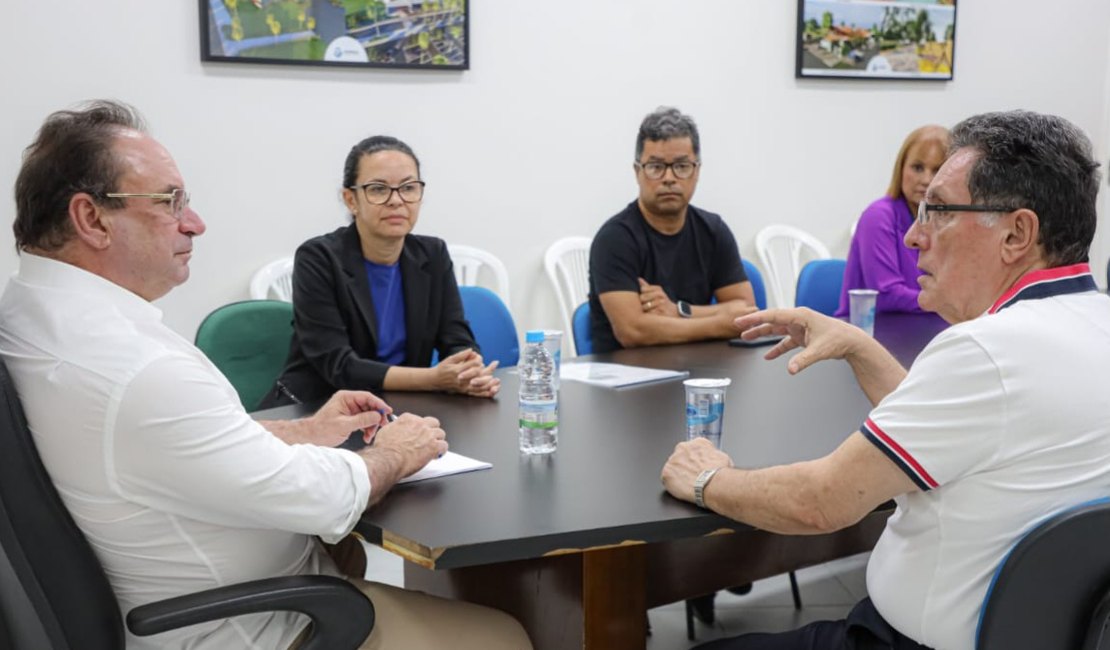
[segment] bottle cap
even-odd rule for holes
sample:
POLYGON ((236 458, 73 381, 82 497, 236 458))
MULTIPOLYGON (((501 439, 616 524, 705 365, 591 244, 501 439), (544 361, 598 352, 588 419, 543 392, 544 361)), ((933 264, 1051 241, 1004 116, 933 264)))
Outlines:
POLYGON ((530 330, 526 332, 526 343, 542 343, 544 340, 544 332, 541 330, 530 330))

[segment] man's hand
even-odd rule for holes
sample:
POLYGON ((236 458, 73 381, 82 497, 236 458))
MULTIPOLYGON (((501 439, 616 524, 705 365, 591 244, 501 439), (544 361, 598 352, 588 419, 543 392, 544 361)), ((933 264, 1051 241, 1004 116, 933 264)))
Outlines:
POLYGON ((767 352, 765 359, 772 360, 798 347, 806 348, 789 360, 788 371, 794 375, 816 362, 831 359, 843 359, 862 348, 878 345, 875 341, 860 329, 841 320, 829 317, 807 308, 771 309, 736 318, 735 325, 744 340, 750 340, 766 335, 785 335, 786 337, 767 352))
POLYGON ((694 483, 702 470, 734 466, 728 455, 715 448, 709 441, 702 437, 691 441, 679 443, 663 467, 661 479, 666 490, 675 497, 690 502, 694 502, 694 483))
POLYGON ((444 431, 435 417, 419 417, 406 412, 396 420, 382 427, 377 433, 373 446, 358 451, 366 463, 371 482, 371 503, 376 503, 400 480, 418 471, 433 459, 443 455, 448 449, 444 431))
POLYGON ((670 317, 679 317, 679 315, 676 304, 672 302, 660 285, 655 285, 649 284, 644 278, 638 278, 639 286, 639 295, 642 312, 649 313, 670 317))
POLYGON ((320 446, 334 447, 346 441, 352 431, 362 430, 365 442, 370 442, 385 415, 392 412, 391 407, 378 397, 366 391, 339 391, 311 417, 295 420, 273 421, 260 421, 265 428, 288 444, 312 444, 320 446))

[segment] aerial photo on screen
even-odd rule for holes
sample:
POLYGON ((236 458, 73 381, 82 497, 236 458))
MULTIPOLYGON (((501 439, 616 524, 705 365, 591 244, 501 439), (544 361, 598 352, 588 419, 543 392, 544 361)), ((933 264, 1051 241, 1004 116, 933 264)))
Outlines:
POLYGON ((227 59, 287 62, 335 62, 388 66, 467 67, 467 0, 201 0, 207 10, 206 59, 227 59))
POLYGON ((952 79, 955 26, 955 0, 903 0, 894 2, 881 0, 803 0, 799 44, 799 72, 801 76, 832 76, 952 79))

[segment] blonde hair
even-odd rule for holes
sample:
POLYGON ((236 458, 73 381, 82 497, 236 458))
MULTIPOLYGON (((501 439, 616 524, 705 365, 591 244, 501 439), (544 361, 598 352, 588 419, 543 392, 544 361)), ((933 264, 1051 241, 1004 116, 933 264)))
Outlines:
POLYGON ((894 165, 891 180, 887 192, 888 197, 894 199, 904 198, 902 187, 902 174, 908 153, 911 148, 921 143, 937 143, 946 156, 948 150, 949 142, 949 133, 947 128, 937 125, 926 125, 916 129, 907 136, 898 152, 894 165))

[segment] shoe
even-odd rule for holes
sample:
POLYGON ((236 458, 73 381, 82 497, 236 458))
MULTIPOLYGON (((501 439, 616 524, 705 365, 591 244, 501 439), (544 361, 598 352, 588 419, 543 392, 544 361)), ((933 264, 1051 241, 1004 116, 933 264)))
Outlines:
POLYGON ((715 621, 715 617, 714 604, 716 592, 690 599, 686 602, 690 604, 695 617, 703 623, 707 625, 713 625, 715 621))
POLYGON ((745 595, 750 593, 752 589, 752 583, 749 582, 743 585, 736 586, 726 589, 731 593, 737 595, 745 595))

